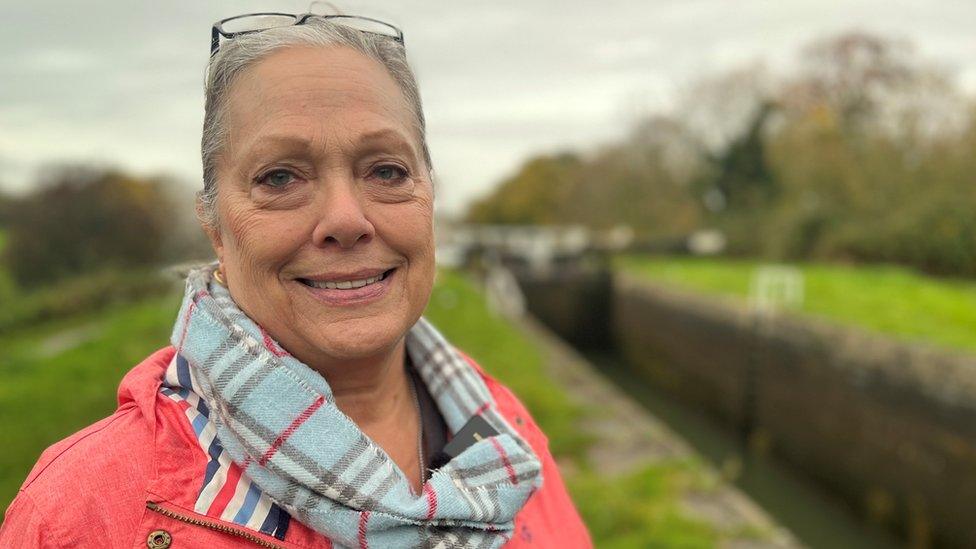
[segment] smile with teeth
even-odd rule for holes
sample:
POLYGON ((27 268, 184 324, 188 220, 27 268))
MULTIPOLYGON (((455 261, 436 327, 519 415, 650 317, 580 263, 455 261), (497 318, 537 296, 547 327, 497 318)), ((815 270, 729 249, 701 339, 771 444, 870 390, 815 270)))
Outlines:
POLYGON ((362 279, 342 281, 317 281, 305 279, 300 279, 300 281, 308 286, 320 289, 337 289, 344 290, 360 288, 368 285, 373 284, 386 278, 392 271, 392 269, 379 275, 362 279))

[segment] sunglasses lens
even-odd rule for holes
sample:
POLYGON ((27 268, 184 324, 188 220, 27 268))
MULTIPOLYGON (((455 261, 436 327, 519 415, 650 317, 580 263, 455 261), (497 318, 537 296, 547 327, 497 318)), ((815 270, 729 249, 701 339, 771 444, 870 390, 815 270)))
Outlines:
POLYGON ((286 15, 262 14, 255 14, 234 18, 223 22, 221 27, 224 32, 229 33, 249 32, 287 26, 294 25, 297 20, 296 16, 286 15))

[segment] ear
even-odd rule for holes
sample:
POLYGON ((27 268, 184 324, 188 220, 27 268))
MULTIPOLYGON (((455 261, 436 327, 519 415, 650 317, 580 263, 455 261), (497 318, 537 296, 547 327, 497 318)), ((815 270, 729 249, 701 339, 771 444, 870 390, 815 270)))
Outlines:
POLYGON ((223 264, 223 245, 220 233, 219 222, 215 219, 211 219, 206 212, 201 198, 202 194, 198 191, 195 206, 196 214, 201 227, 208 238, 219 262, 223 264))

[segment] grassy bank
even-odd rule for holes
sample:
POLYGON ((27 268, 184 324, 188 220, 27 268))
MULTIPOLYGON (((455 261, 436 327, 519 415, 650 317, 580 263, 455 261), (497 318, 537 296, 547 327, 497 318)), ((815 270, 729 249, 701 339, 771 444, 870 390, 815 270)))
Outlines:
MULTIPOLYGON (((702 482, 697 464, 685 462, 654 465, 622 478, 604 479, 585 460, 588 440, 580 434, 575 424, 582 411, 547 377, 539 348, 511 325, 488 311, 478 290, 459 274, 441 271, 426 315, 457 345, 518 394, 550 439, 551 450, 564 467, 567 484, 599 547, 645 547, 650 539, 659 547, 712 547, 716 535, 707 527, 684 517, 676 503, 683 491, 702 482)), ((178 295, 169 294, 127 305, 115 304, 98 313, 39 323, 0 336, 0 430, 0 443, 8 450, 0 455, 0 510, 5 509, 42 449, 114 410, 117 384, 126 371, 158 347, 166 345, 178 305, 178 295)))
POLYGON ((26 290, 16 288, 8 273, 0 267, 0 334, 48 321, 87 314, 95 314, 102 309, 117 304, 128 304, 172 291, 177 284, 154 269, 125 270, 109 269, 97 272, 84 273, 54 285, 26 290))
MULTIPOLYGON (((803 275, 805 297, 800 311, 835 323, 863 328, 908 341, 922 342, 976 353, 976 281, 933 278, 904 268, 892 266, 849 266, 814 264, 801 264, 796 266, 803 275)), ((649 279, 704 293, 748 298, 753 277, 761 264, 755 261, 693 258, 655 258, 629 256, 616 258, 616 267, 649 279)))
POLYGON ((562 468, 569 490, 598 547, 607 548, 679 547, 683 548, 714 547, 718 535, 703 523, 687 518, 680 509, 679 500, 688 489, 707 489, 700 464, 694 461, 675 461, 648 466, 623 477, 609 478, 602 475, 585 457, 589 441, 580 434, 576 420, 582 415, 600 414, 593 410, 586 411, 573 404, 545 372, 540 349, 510 324, 487 309, 483 297, 473 285, 457 273, 441 272, 426 315, 452 342, 474 358, 488 371, 514 391, 530 411, 550 441, 550 449, 562 468))
POLYGON ((0 338, 0 442, 5 451, 0 456, 0 508, 5 509, 44 447, 109 414, 116 408, 116 389, 123 374, 153 351, 167 344, 179 303, 178 296, 170 295, 127 305, 117 305, 92 316, 84 315, 13 331, 0 338))

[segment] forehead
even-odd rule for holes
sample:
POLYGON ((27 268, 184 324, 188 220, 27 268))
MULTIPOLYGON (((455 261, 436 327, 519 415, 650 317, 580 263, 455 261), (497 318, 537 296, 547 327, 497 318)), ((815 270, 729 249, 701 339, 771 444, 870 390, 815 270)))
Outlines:
POLYGON ((413 115, 398 85, 382 64, 346 47, 303 47, 287 47, 275 52, 250 67, 235 80, 228 93, 228 144, 231 149, 242 148, 265 135, 290 135, 314 139, 324 132, 334 133, 337 129, 349 134, 368 133, 390 128, 407 136, 413 135, 413 115))

